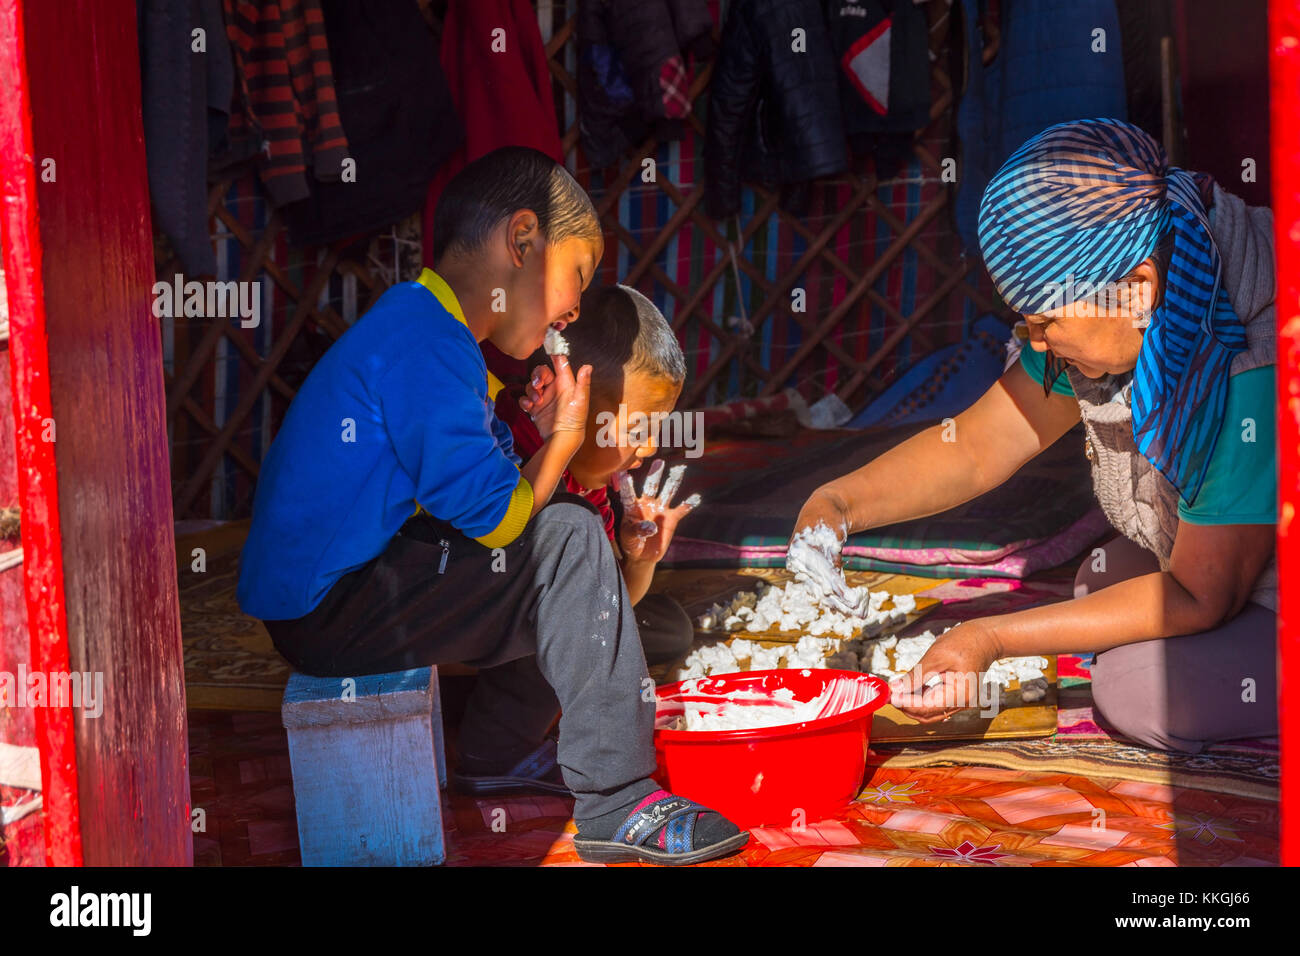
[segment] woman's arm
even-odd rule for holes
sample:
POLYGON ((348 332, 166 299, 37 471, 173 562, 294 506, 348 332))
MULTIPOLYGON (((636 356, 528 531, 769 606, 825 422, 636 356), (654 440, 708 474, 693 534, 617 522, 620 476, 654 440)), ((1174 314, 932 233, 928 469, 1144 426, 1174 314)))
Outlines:
POLYGON ((811 495, 797 519, 795 531, 814 526, 821 520, 844 536, 855 531, 934 514, 954 507, 1000 485, 1023 465, 1058 439, 1080 419, 1076 399, 1055 393, 1045 397, 1042 389, 1017 362, 983 396, 949 423, 933 426, 906 440, 855 471, 827 483, 811 495))
POLYGON ((1241 611, 1275 546, 1275 525, 1201 525, 1179 522, 1169 571, 1157 572, 1119 582, 1075 600, 986 619, 998 657, 1102 651, 1128 643, 1197 633, 1217 627, 1241 611))
POLYGON ((1102 651, 1137 641, 1179 637, 1212 629, 1240 613, 1274 548, 1276 525, 1198 525, 1180 521, 1168 571, 1152 573, 1122 581, 1072 600, 967 622, 943 634, 913 671, 897 682, 894 704, 925 723, 943 718, 969 703, 963 698, 976 683, 966 677, 983 673, 998 658, 1102 651), (921 688, 938 672, 945 675, 941 684, 921 693, 921 688))

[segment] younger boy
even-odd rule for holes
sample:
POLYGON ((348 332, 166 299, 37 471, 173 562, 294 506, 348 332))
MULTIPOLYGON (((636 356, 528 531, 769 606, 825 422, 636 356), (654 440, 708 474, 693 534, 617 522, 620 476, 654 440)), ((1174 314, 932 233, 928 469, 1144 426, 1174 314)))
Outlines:
MULTIPOLYGON (((570 362, 593 367, 585 439, 563 475, 566 489, 587 499, 597 508, 622 569, 647 663, 667 663, 688 653, 694 638, 693 623, 682 607, 668 595, 647 593, 656 565, 669 546, 678 522, 693 506, 662 501, 655 492, 663 462, 655 461, 641 496, 617 517, 611 502, 609 485, 657 454, 657 434, 631 434, 623 426, 671 412, 684 385, 686 361, 671 326, 650 300, 629 286, 591 286, 581 298, 582 322, 565 330, 570 362)), ((484 350, 489 369, 507 384, 497 397, 496 413, 510 428, 516 450, 525 455, 541 446, 541 434, 520 403, 529 404, 528 371, 535 370, 535 381, 544 385, 554 376, 541 352, 526 362, 515 361, 489 346, 484 350)))
POLYGON ((463 770, 483 779, 553 777, 557 762, 575 801, 579 855, 594 861, 698 862, 738 850, 748 838, 718 813, 660 790, 649 776, 655 765, 652 737, 655 704, 623 582, 594 511, 578 498, 552 494, 585 434, 591 368, 574 372, 562 356, 532 410, 545 441, 525 463, 514 454, 508 431, 493 415, 494 386, 478 344, 485 340, 520 359, 539 348, 548 330, 577 320, 581 296, 604 249, 591 201, 561 166, 535 150, 507 147, 470 164, 451 181, 439 202, 433 230, 435 269, 389 290, 316 364, 292 404, 262 467, 237 590, 242 609, 263 619, 279 652, 302 672, 323 676, 352 676, 463 661, 481 669, 459 736, 463 770), (535 736, 557 701, 562 707, 558 747, 535 736), (550 700, 535 693, 539 674, 554 691, 550 700))

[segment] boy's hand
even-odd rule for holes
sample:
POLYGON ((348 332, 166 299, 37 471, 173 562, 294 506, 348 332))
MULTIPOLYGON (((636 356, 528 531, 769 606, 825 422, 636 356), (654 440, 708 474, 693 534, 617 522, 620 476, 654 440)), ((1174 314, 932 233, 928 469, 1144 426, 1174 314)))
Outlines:
POLYGON ((541 365, 534 369, 524 397, 519 402, 520 408, 529 414, 544 441, 556 432, 575 433, 580 442, 585 433, 589 401, 591 366, 583 365, 575 379, 566 355, 553 355, 554 370, 541 365))
POLYGON ((623 518, 619 531, 619 545, 627 561, 652 564, 660 560, 670 544, 678 522, 699 504, 699 495, 691 495, 674 508, 672 501, 680 487, 686 466, 679 465, 672 468, 661 492, 658 485, 664 468, 663 460, 657 460, 649 467, 641 496, 637 496, 631 475, 620 471, 615 480, 623 506, 623 518))

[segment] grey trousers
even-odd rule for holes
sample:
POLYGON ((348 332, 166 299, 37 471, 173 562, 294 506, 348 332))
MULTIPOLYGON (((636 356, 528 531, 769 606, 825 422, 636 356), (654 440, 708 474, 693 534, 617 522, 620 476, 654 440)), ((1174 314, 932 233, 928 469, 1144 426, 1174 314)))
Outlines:
MULTIPOLYGON (((537 747, 563 710, 559 699, 538 666, 536 656, 529 656, 492 668, 479 671, 466 716, 460 727, 458 750, 463 761, 466 757, 480 761, 505 753, 521 758, 537 747)), ((680 604, 667 595, 647 594, 632 608, 646 664, 656 664, 677 660, 688 652, 694 640, 693 622, 680 604)))
MULTIPOLYGON (((1098 654, 1092 669, 1092 691, 1096 708, 1103 720, 1126 737, 1156 749, 1194 753, 1217 741, 1278 734, 1277 626, 1275 612, 1250 602, 1241 612, 1225 624, 1202 633, 1122 645, 1098 654)), ((1105 571, 1093 571, 1094 556, 1087 558, 1076 573, 1075 595, 1079 597, 1117 582, 1160 570, 1155 555, 1121 535, 1104 544, 1105 571)))
POLYGON ((313 612, 297 620, 265 622, 277 648, 299 671, 320 676, 355 676, 459 661, 481 669, 458 735, 461 754, 512 761, 534 749, 560 709, 558 757, 565 783, 578 799, 574 815, 585 819, 611 811, 650 790, 644 781, 656 767, 652 739, 655 698, 621 573, 594 507, 576 496, 558 495, 530 521, 521 537, 496 553, 425 514, 408 521, 381 556, 339 580, 313 612))

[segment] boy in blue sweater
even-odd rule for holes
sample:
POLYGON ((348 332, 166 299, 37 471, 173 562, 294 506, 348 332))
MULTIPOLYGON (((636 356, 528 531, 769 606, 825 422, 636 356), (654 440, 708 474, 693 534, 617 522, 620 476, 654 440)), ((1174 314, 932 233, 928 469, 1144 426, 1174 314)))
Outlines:
POLYGON ((536 789, 574 793, 578 854, 590 861, 700 862, 737 851, 749 838, 718 813, 662 790, 651 780, 655 702, 625 585, 594 507, 562 487, 561 477, 585 436, 591 368, 575 374, 562 355, 530 411, 544 442, 525 463, 514 453, 509 431, 492 413, 499 382, 488 372, 478 343, 486 339, 511 357, 526 358, 541 346, 548 329, 577 321, 581 296, 603 253, 603 237, 589 198, 561 166, 532 149, 506 147, 470 164, 453 179, 439 201, 434 228, 434 269, 389 290, 317 363, 296 396, 261 469, 249 537, 242 553, 238 597, 245 612, 263 619, 279 652, 302 673, 343 677, 463 661, 481 669, 459 734, 460 780, 475 793, 536 789), (541 738, 558 704, 562 712, 558 743, 541 738))

